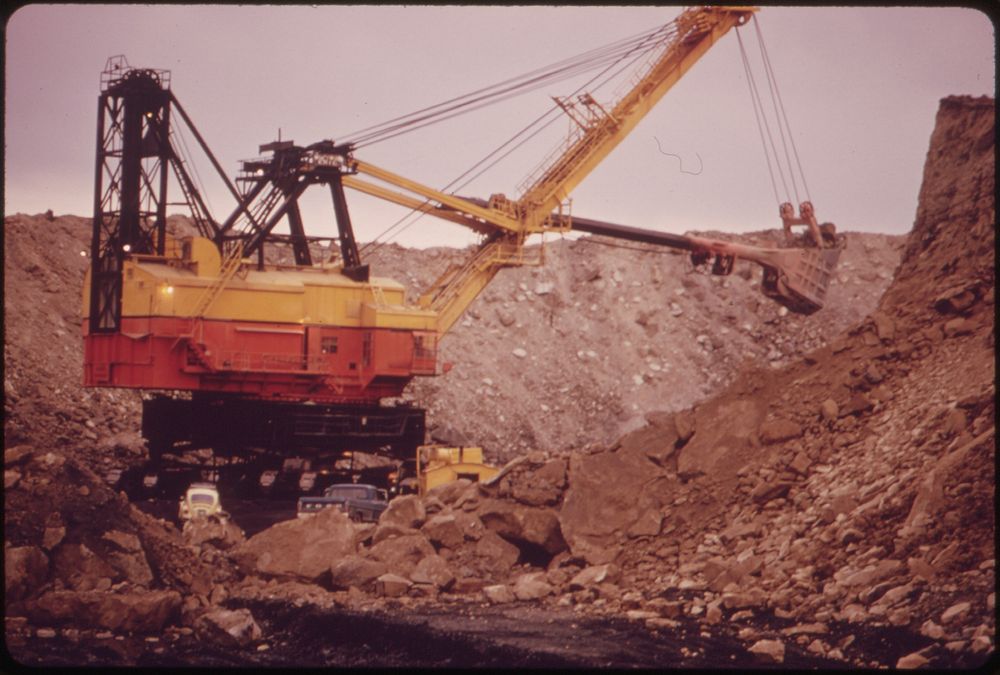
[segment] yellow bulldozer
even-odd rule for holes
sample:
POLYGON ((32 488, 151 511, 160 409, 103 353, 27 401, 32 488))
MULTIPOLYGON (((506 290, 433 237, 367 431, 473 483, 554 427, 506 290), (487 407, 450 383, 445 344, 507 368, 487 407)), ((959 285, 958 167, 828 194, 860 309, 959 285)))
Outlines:
POLYGON ((417 448, 416 457, 415 474, 403 480, 400 486, 400 492, 416 492, 422 497, 435 487, 461 479, 467 479, 474 482, 485 482, 500 472, 498 467, 485 463, 482 447, 463 446, 453 447, 438 445, 424 445, 417 448))

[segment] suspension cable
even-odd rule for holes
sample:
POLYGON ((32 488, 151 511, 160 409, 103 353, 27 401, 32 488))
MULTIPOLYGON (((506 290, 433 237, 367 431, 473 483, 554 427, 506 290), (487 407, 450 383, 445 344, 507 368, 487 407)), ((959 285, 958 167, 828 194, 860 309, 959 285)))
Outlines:
POLYGON ((536 89, 542 86, 556 82, 597 67, 606 62, 619 60, 622 54, 634 51, 635 47, 656 38, 659 34, 673 31, 672 23, 652 31, 618 41, 609 45, 591 50, 582 54, 478 90, 353 133, 344 137, 346 142, 352 142, 356 148, 396 136, 400 130, 409 127, 413 130, 451 118, 456 110, 473 111, 489 102, 495 102, 536 89))
POLYGON ((211 214, 214 210, 197 166, 193 161, 193 156, 188 146, 186 138, 180 125, 176 125, 177 130, 176 134, 180 141, 182 156, 182 161, 191 168, 193 175, 193 181, 197 190, 204 201, 209 213, 204 215, 210 220, 213 220, 211 214))
MULTIPOLYGON (((797 149, 780 93, 780 92, 767 51, 760 27, 755 15, 753 17, 755 30, 757 34, 763 61, 768 74, 769 80, 773 82, 774 95, 778 105, 784 125, 788 132, 789 141, 799 174, 802 180, 806 198, 811 202, 811 198, 806 180, 806 175, 802 168, 799 155, 797 149)), ((788 167, 791 169, 790 162, 788 167)))
MULTIPOLYGON (((794 168, 788 152, 788 143, 786 139, 785 126, 782 122, 782 118, 778 108, 776 85, 772 71, 768 66, 768 61, 761 34, 758 29, 758 45, 770 96, 771 103, 775 118, 779 136, 795 198, 796 203, 801 203, 794 168)), ((759 27, 755 21, 755 27, 759 27)))
MULTIPOLYGON (((505 158, 528 141, 560 118, 558 114, 559 106, 553 106, 542 115, 493 151, 482 160, 453 181, 448 187, 456 183, 478 167, 483 167, 455 189, 461 189, 505 158), (483 166, 485 162, 517 139, 521 135, 525 136, 521 141, 487 165, 483 166), (530 129, 552 113, 557 113, 554 117, 532 133, 528 134, 530 129)), ((607 75, 602 82, 596 85, 595 91, 601 88, 624 70, 632 65, 655 47, 647 47, 641 44, 636 47, 642 47, 642 51, 629 62, 624 64, 615 72, 608 74, 614 65, 624 60, 628 53, 622 55, 619 59, 576 89, 570 96, 576 95, 584 91, 601 77, 607 75)), ((646 41, 652 38, 655 33, 651 33, 646 41)))
MULTIPOLYGON (((746 75, 753 108, 772 186, 776 203, 781 203, 781 197, 779 196, 777 184, 771 162, 771 156, 765 136, 765 128, 767 132, 767 138, 771 138, 766 119, 762 119, 761 111, 762 107, 759 100, 759 95, 738 26, 735 30, 739 45, 741 57, 746 75)), ((776 152, 775 155, 775 164, 787 196, 788 191, 776 152)), ((773 149, 773 138, 771 144, 773 149)))
MULTIPOLYGON (((597 88, 602 87, 647 54, 663 44, 669 36, 676 33, 676 26, 671 22, 654 30, 587 53, 588 55, 601 54, 600 58, 581 59, 577 57, 559 62, 558 67, 575 60, 580 60, 572 75, 586 66, 590 69, 601 66, 612 56, 616 57, 605 68, 576 89, 570 96, 580 93, 603 77, 597 88)), ((456 189, 460 189, 480 176, 544 130, 559 118, 558 114, 543 124, 543 120, 561 109, 557 106, 553 106, 442 189, 446 191, 465 179, 456 189), (510 145, 508 151, 498 154, 510 145), (495 157, 492 162, 486 162, 495 157)), ((381 233, 372 241, 362 247, 363 252, 374 246, 370 255, 374 255, 386 242, 379 241, 398 229, 392 236, 397 236, 417 222, 425 214, 414 208, 381 233), (402 224, 413 215, 417 215, 409 224, 402 224)), ((461 106, 455 106, 439 113, 438 119, 379 138, 383 140, 463 113, 443 114, 461 106)), ((542 78, 534 78, 519 86, 527 91, 535 89, 548 82, 539 83, 542 78)), ((497 101, 479 103, 465 112, 478 109, 497 101)), ((469 106, 487 97, 480 97, 462 105, 469 106)), ((510 87, 498 93, 494 98, 515 88, 510 87)), ((504 100, 511 96, 503 96, 497 100, 504 100)), ((431 200, 425 200, 422 204, 428 204, 431 200)), ((503 84, 520 78, 513 78, 503 84)), ((457 97, 453 102, 465 97, 457 97)), ((557 72, 567 70, 561 68, 557 72)))

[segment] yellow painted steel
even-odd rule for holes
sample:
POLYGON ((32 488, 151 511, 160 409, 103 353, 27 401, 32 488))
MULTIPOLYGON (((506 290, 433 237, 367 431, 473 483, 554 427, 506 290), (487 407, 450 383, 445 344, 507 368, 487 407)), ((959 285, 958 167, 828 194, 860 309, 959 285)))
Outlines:
POLYGON ((510 218, 498 211, 476 205, 462 198, 441 192, 412 180, 365 162, 356 159, 351 161, 351 166, 360 172, 438 202, 443 205, 482 219, 497 228, 517 233, 523 232, 524 226, 517 220, 510 218))
POLYGON ((486 244, 460 268, 446 272, 420 300, 420 305, 433 311, 437 319, 436 328, 440 334, 446 333, 478 295, 503 267, 527 265, 537 265, 542 263, 542 248, 527 249, 518 237, 505 237, 486 244))
MULTIPOLYGON (((342 275, 340 266, 286 267, 269 266, 262 271, 246 265, 226 269, 215 244, 198 236, 167 244, 166 257, 136 256, 126 260, 123 272, 122 312, 124 317, 158 316, 357 327, 373 327, 446 333, 502 267, 537 264, 540 257, 526 254, 525 244, 528 234, 568 231, 565 220, 550 217, 557 209, 561 212, 569 194, 632 130, 647 113, 716 41, 732 28, 746 22, 757 8, 709 6, 687 9, 674 21, 674 31, 660 56, 617 103, 604 107, 591 99, 585 104, 597 108, 580 124, 576 137, 517 202, 496 194, 487 207, 434 189, 352 157, 348 160, 351 169, 420 197, 416 198, 345 175, 343 184, 380 198, 456 222, 487 236, 482 246, 464 267, 446 272, 414 308, 405 304, 405 289, 394 281, 377 277, 361 283, 342 275)), ((83 315, 89 314, 89 284, 85 284, 83 315)))
MULTIPOLYGON (((203 318, 207 320, 226 320, 434 331, 436 326, 435 313, 405 305, 405 287, 388 278, 372 278, 367 282, 357 282, 343 275, 340 266, 320 266, 305 268, 270 266, 261 271, 244 266, 228 281, 203 318)), ((183 240, 180 251, 184 257, 136 256, 125 261, 123 269, 122 317, 194 317, 199 301, 218 275, 220 257, 214 244, 209 240, 194 237, 183 240)), ((84 284, 83 315, 89 316, 89 284, 84 284)))
POLYGON ((344 186, 375 197, 398 204, 419 213, 426 213, 464 226, 483 234, 489 234, 495 229, 492 225, 480 221, 456 211, 443 208, 437 206, 427 199, 417 199, 359 179, 350 175, 344 175, 342 181, 344 186))
POLYGON ((731 29, 746 22, 759 8, 748 6, 704 6, 685 9, 673 23, 672 30, 666 37, 663 51, 618 101, 606 107, 584 94, 589 116, 577 120, 567 105, 562 107, 580 126, 557 157, 516 201, 496 194, 485 207, 453 195, 449 195, 352 157, 349 162, 352 169, 423 198, 418 199, 347 176, 344 184, 380 198, 465 225, 489 237, 464 269, 446 272, 419 304, 437 315, 436 329, 443 334, 451 327, 500 269, 528 263, 518 251, 510 252, 509 247, 523 251, 526 238, 530 234, 568 231, 567 218, 552 218, 557 210, 561 216, 570 193, 635 127, 654 106, 717 41, 731 29))
POLYGON ((731 29, 746 22, 758 8, 752 7, 707 6, 687 9, 675 21, 677 33, 660 58, 636 84, 608 112, 590 99, 600 112, 581 129, 582 133, 523 195, 519 201, 526 210, 525 228, 538 227, 569 195, 572 190, 625 138, 652 108, 710 48, 731 29))
POLYGON ((421 446, 417 451, 417 469, 419 494, 424 495, 433 488, 461 478, 467 478, 480 482, 487 481, 499 472, 499 468, 485 463, 482 447, 459 447, 421 446))

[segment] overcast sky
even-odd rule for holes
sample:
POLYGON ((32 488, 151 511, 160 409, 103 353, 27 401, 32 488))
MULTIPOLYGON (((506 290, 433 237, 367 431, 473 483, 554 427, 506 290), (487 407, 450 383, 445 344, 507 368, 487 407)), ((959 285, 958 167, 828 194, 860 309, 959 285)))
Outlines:
MULTIPOLYGON (((29 5, 8 20, 5 50, 5 212, 92 215, 96 117, 100 75, 109 56, 124 54, 132 66, 170 69, 171 87, 230 176, 265 143, 281 136, 303 145, 345 134, 665 24, 681 12, 679 7, 457 6, 251 6, 29 5)), ((969 8, 915 8, 763 7, 758 19, 818 217, 845 230, 905 233, 912 227, 925 157, 940 98, 950 95, 995 95, 994 30, 986 15, 969 8)), ((574 214, 671 232, 707 229, 741 231, 778 227, 777 211, 735 34, 731 33, 711 49, 614 152, 572 193, 574 214)), ((571 94, 573 83, 560 83, 486 110, 357 151, 358 157, 436 188, 442 188, 552 105, 551 97, 571 94)), ((516 186, 560 140, 555 137, 543 147, 527 148, 458 192, 484 198, 494 191, 517 197, 516 186)), ((404 246, 464 245, 474 240, 461 227, 423 218, 396 238, 404 246)), ((370 241, 403 213, 362 195, 349 194, 358 240, 370 241)), ((328 193, 318 190, 304 201, 308 233, 326 236, 334 232, 328 193)), ((235 206, 206 160, 198 162, 214 216, 221 221, 235 206)), ((751 25, 740 30, 752 54, 757 48, 751 25)))

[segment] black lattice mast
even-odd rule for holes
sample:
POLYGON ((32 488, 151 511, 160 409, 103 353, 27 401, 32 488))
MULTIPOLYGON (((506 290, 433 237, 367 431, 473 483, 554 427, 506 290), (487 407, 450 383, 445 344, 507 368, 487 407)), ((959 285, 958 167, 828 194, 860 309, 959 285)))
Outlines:
POLYGON ((98 112, 94 215, 91 254, 90 332, 107 332, 118 330, 121 311, 121 273, 123 260, 129 253, 163 254, 166 214, 167 163, 169 158, 169 143, 159 142, 169 136, 169 74, 162 71, 129 69, 124 57, 112 57, 102 74, 98 112))
POLYGON ((113 332, 119 329, 121 310, 121 271, 127 255, 164 255, 167 206, 186 206, 202 236, 213 238, 219 229, 172 142, 171 111, 175 106, 235 197, 240 197, 170 91, 170 72, 165 70, 131 68, 123 55, 109 58, 101 77, 101 92, 98 103, 94 212, 91 257, 90 332, 113 332), (183 195, 183 202, 167 203, 169 173, 172 168, 183 195))

